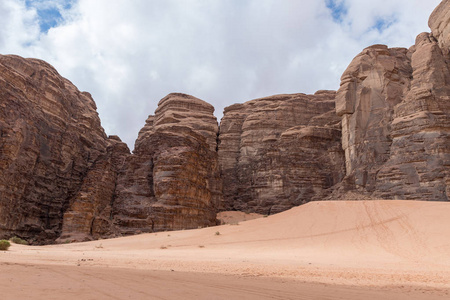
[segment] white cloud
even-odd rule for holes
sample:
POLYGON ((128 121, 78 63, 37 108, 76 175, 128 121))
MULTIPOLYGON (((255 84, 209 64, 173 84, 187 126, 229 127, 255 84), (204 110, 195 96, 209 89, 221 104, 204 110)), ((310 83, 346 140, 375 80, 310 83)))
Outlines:
POLYGON ((30 45, 36 42, 39 36, 39 25, 36 18, 37 16, 35 10, 27 10, 23 2, 12 0, 4 0, 0 2, 0 49, 2 53, 14 54, 23 52, 30 45))
MULTIPOLYGON (((132 147, 139 130, 144 124, 147 115, 153 113, 159 100, 170 92, 182 92, 191 94, 213 104, 216 108, 216 115, 220 117, 224 106, 278 93, 313 92, 319 89, 338 89, 339 78, 353 57, 365 47, 375 43, 409 47, 418 33, 427 30, 427 18, 439 0, 379 0, 338 0, 347 8, 341 23, 334 21, 325 1, 309 0, 228 0, 218 1, 196 0, 95 0, 80 0, 67 9, 57 6, 64 20, 46 33, 39 33, 39 18, 35 7, 27 7, 22 0, 3 0, 0 5, 0 52, 38 57, 54 65, 61 74, 69 79, 81 89, 89 91, 95 99, 102 122, 108 134, 117 134, 132 147), (380 30, 375 27, 382 19, 388 26, 380 30)), ((52 0, 41 0, 48 5, 52 0)))

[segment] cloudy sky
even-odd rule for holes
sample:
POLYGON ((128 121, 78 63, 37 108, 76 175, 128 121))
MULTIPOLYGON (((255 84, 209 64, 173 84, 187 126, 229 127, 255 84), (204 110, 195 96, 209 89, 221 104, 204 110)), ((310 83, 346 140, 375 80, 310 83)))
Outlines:
POLYGON ((47 61, 81 90, 90 92, 97 104, 102 124, 108 134, 118 134, 132 149, 138 132, 149 114, 153 114, 159 100, 171 92, 181 92, 193 95, 214 105, 218 119, 226 106, 260 97, 283 93, 312 93, 320 89, 338 89, 340 76, 355 55, 369 45, 380 43, 393 47, 410 47, 419 32, 430 31, 427 25, 428 17, 441 0, 201 0, 0 0, 0 53, 39 58, 47 61))

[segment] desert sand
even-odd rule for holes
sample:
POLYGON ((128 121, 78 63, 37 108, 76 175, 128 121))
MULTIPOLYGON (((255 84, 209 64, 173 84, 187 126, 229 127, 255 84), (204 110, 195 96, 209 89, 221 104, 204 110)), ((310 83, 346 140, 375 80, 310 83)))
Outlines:
POLYGON ((263 217, 265 216, 257 213, 248 213, 237 211, 222 211, 224 212, 219 212, 216 217, 220 222, 221 225, 228 224, 232 225, 236 225, 240 222, 247 221, 263 217))
POLYGON ((374 201, 340 201, 312 202, 276 215, 239 222, 243 214, 227 212, 227 216, 235 215, 232 224, 194 230, 163 232, 81 243, 41 246, 26 246, 13 244, 8 251, 0 251, 0 290, 4 299, 248 299, 450 299, 450 203, 410 201, 374 201))

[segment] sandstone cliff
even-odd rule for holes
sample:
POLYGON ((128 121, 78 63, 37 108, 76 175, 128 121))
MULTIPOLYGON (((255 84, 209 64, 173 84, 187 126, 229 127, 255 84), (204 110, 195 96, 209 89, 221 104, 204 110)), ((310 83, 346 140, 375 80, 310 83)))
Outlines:
POLYGON ((113 225, 113 206, 117 191, 116 189, 119 172, 125 164, 126 158, 130 156, 130 152, 127 145, 120 140, 117 136, 110 136, 107 141, 106 153, 98 158, 97 160, 86 173, 81 186, 77 193, 71 198, 68 208, 63 215, 62 224, 62 231, 61 235, 58 239, 59 242, 72 241, 74 240, 79 241, 89 240, 93 238, 108 237, 114 236, 113 225))
POLYGON ((428 21, 433 33, 423 33, 418 35, 415 45, 409 49, 389 49, 385 46, 378 45, 367 48, 354 59, 342 76, 341 86, 338 92, 336 107, 337 114, 342 116, 342 145, 345 151, 346 161, 346 177, 338 192, 333 194, 334 197, 344 197, 347 190, 354 190, 375 197, 387 199, 449 200, 450 168, 450 71, 449 66, 450 25, 450 1, 443 1, 435 10, 428 21))
POLYGON ((225 108, 220 127, 218 151, 224 189, 222 209, 240 210, 265 214, 276 213, 327 195, 327 189, 340 181, 344 174, 344 158, 340 143, 339 119, 335 114, 335 91, 321 91, 313 95, 296 94, 292 95, 279 95, 255 100, 225 108))
POLYGON ((346 175, 353 178, 355 189, 364 188, 368 191, 373 191, 376 183, 376 176, 380 168, 390 158, 390 148, 392 143, 391 132, 391 124, 393 119, 394 107, 400 103, 409 89, 412 72, 410 64, 410 56, 407 50, 398 48, 390 49, 383 45, 375 45, 366 49, 355 58, 341 77, 341 85, 336 98, 336 114, 342 117, 342 146, 345 152, 346 175))
POLYGON ((111 137, 108 141, 107 153, 98 160, 88 172, 81 188, 72 200, 70 208, 64 215, 62 235, 59 240, 86 240, 94 238, 158 231, 196 228, 215 225, 217 208, 221 200, 221 184, 216 150, 218 125, 213 113, 214 109, 210 104, 191 96, 182 94, 171 94, 161 100, 154 116, 149 116, 136 141, 133 154, 129 153, 128 147, 117 137, 111 137))
POLYGON ((215 215, 221 199, 222 190, 216 149, 218 127, 212 106, 201 100, 182 94, 172 94, 162 99, 154 117, 150 116, 137 139, 134 153, 130 154, 128 147, 115 136, 107 137, 100 123, 94 102, 88 93, 78 91, 68 80, 61 77, 54 68, 43 61, 12 56, 0 56, 0 168, 0 238, 6 238, 16 235, 35 243, 46 243, 54 241, 81 240, 142 232, 189 228, 216 225, 215 215))
POLYGON ((218 125, 216 119, 213 115, 214 108, 209 104, 194 97, 182 94, 171 94, 160 101, 154 116, 149 116, 145 126, 140 132, 135 144, 134 154, 127 158, 117 180, 116 195, 113 212, 115 229, 119 234, 129 234, 141 231, 154 231, 184 229, 215 225, 217 208, 221 200, 222 189, 216 150, 218 125))
POLYGON ((428 23, 433 32, 418 35, 415 46, 409 49, 388 47, 384 45, 374 45, 363 50, 350 64, 341 79, 341 86, 336 95, 328 93, 311 96, 283 95, 269 97, 231 106, 225 109, 220 128, 219 145, 219 159, 221 164, 224 187, 224 198, 223 209, 233 209, 264 213, 274 213, 315 199, 337 199, 349 197, 356 198, 412 199, 448 201, 450 196, 450 140, 449 136, 450 92, 449 54, 450 50, 450 1, 444 0, 432 14, 428 23), (341 119, 340 125, 331 114, 334 110, 341 119), (336 126, 341 126, 342 135, 336 126))
POLYGON ((379 197, 391 199, 449 200, 450 196, 450 81, 449 56, 444 54, 433 35, 423 33, 417 37, 416 44, 412 49, 412 61, 413 75, 410 89, 401 103, 395 107, 391 134, 393 139, 389 159, 377 175, 377 182, 375 193, 379 197))
POLYGON ((97 160, 106 150, 106 136, 101 126, 94 102, 89 94, 81 92, 67 80, 61 77, 54 68, 42 61, 34 59, 25 59, 15 56, 0 56, 0 156, 0 236, 8 236, 13 234, 38 241, 47 241, 56 239, 60 235, 62 215, 67 206, 80 189, 84 176, 97 160))

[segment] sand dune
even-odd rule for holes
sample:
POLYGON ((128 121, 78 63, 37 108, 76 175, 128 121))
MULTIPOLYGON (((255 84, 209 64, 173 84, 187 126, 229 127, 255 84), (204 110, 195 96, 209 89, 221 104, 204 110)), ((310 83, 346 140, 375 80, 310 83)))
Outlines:
MULTIPOLYGON (((400 299, 447 299, 450 295, 450 203, 405 201, 330 201, 326 202, 313 202, 279 214, 239 223, 195 230, 164 232, 82 243, 38 247, 14 245, 6 252, 0 252, 0 268, 10 271, 10 276, 24 276, 16 273, 23 269, 36 273, 43 268, 47 271, 40 273, 41 279, 56 272, 72 275, 65 279, 58 276, 60 287, 69 286, 86 275, 91 285, 97 284, 99 292, 95 299, 110 299, 100 293, 102 288, 111 291, 112 282, 133 278, 134 289, 158 299, 215 299, 207 297, 213 293, 217 299, 230 299, 246 294, 245 290, 233 289, 233 280, 242 284, 251 295, 245 299, 340 299, 361 299, 362 294, 367 295, 367 299, 400 299), (144 278, 153 275, 155 282, 161 282, 150 289, 144 278), (172 280, 184 281, 180 286, 170 286, 172 280), (176 295, 176 291, 186 294, 181 298, 176 295), (265 287, 263 295, 257 293, 265 287)), ((3 277, 0 283, 0 289, 13 293, 15 285, 3 277)), ((126 288, 115 284, 117 292, 127 295, 126 288)), ((128 299, 122 295, 118 299, 128 299)), ((140 299, 136 294, 132 298, 140 299)))
POLYGON ((255 213, 248 213, 237 211, 223 211, 225 212, 220 212, 218 213, 216 218, 219 220, 221 225, 228 224, 236 225, 240 222, 247 221, 263 217, 263 215, 255 213))

